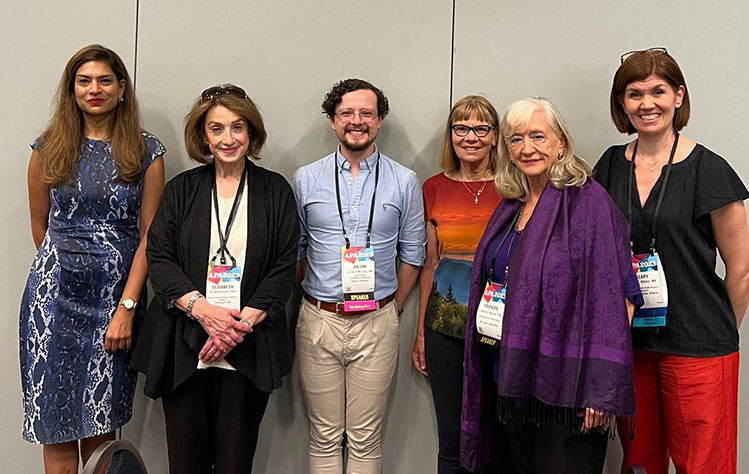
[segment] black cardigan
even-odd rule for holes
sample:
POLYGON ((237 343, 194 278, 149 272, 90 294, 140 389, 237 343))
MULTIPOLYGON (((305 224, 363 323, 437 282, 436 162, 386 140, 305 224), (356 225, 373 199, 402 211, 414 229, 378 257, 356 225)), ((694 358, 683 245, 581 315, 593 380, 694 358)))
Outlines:
MULTIPOLYGON (((148 232, 147 251, 150 278, 155 294, 137 339, 131 362, 132 367, 146 375, 145 395, 157 398, 172 391, 197 369, 198 354, 207 340, 207 334, 199 323, 188 318, 182 310, 168 307, 171 301, 195 290, 205 294, 211 228, 212 182, 214 178, 214 166, 210 164, 180 173, 166 184, 164 198, 148 232)), ((261 168, 248 161, 247 249, 241 286, 241 305, 268 311, 268 317, 224 358, 260 390, 269 392, 282 385, 282 377, 291 370, 291 350, 284 306, 293 288, 299 229, 293 193, 288 183, 280 174, 261 168)))

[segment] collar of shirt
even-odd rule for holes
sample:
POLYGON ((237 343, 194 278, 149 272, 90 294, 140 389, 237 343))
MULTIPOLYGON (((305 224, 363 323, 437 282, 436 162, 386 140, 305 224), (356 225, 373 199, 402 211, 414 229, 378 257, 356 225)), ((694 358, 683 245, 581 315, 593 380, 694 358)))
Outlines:
MULTIPOLYGON (((301 227, 299 258, 308 260, 308 266, 302 286, 307 293, 320 300, 334 302, 342 300, 341 273, 341 251, 344 241, 336 201, 335 187, 330 167, 338 166, 337 177, 340 181, 340 194, 344 223, 353 246, 364 246, 374 184, 373 168, 377 159, 377 148, 374 153, 361 162, 360 171, 355 181, 352 176, 349 163, 344 159, 339 150, 318 161, 302 168, 295 175, 294 184, 301 227)), ((396 258, 419 267, 424 259, 424 231, 423 200, 419 182, 414 172, 398 164, 380 152, 380 173, 373 219, 372 244, 375 248, 375 299, 381 299, 393 293, 397 288, 396 258)))
MULTIPOLYGON (((360 163, 360 169, 373 169, 377 160, 378 153, 378 149, 375 143, 373 153, 360 163)), ((349 170, 351 169, 351 165, 341 153, 341 145, 339 144, 337 148, 335 156, 338 169, 340 170, 344 169, 349 170)))

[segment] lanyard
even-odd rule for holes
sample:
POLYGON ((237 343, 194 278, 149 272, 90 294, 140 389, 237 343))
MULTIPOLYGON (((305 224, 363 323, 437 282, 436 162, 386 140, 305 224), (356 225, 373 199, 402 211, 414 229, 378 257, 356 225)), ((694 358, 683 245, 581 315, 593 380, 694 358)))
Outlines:
MULTIPOLYGON (((650 251, 652 255, 655 251, 656 231, 657 220, 671 171, 673 162, 679 139, 679 133, 676 132, 669 158, 665 175, 658 197, 653 217, 651 233, 651 240, 650 251)), ((635 174, 634 165, 637 149, 638 141, 635 141, 632 158, 630 162, 630 168, 628 182, 628 218, 630 226, 632 225, 632 187, 633 183, 632 179, 635 174)), ((631 239, 630 240, 630 246, 634 245, 631 239)))
MULTIPOLYGON (((380 154, 378 150, 375 165, 375 180, 373 193, 372 197, 367 230, 366 244, 366 248, 370 247, 371 241, 371 234, 375 204, 376 191, 379 178, 379 164, 380 154)), ((337 159, 337 151, 334 157, 335 164, 334 173, 338 211, 342 230, 346 244, 346 249, 350 248, 350 240, 344 224, 342 210, 340 195, 340 190, 337 159)))
MULTIPOLYGON (((486 281, 492 281, 493 277, 496 260, 502 247, 507 239, 510 233, 514 231, 517 222, 523 209, 522 205, 515 215, 507 230, 501 238, 496 248, 492 259, 491 260, 491 264, 489 276, 486 281)), ((509 264, 509 258, 507 265, 505 269, 505 280, 508 272, 509 264)))
POLYGON ((244 189, 248 168, 245 162, 245 167, 242 174, 226 226, 226 232, 222 233, 221 222, 219 211, 218 199, 215 175, 215 170, 212 186, 212 194, 220 246, 211 260, 212 265, 219 253, 221 254, 220 261, 221 266, 226 264, 226 259, 225 254, 228 254, 232 262, 232 266, 236 267, 236 260, 231 254, 226 246, 232 226, 236 216, 237 211, 244 189))

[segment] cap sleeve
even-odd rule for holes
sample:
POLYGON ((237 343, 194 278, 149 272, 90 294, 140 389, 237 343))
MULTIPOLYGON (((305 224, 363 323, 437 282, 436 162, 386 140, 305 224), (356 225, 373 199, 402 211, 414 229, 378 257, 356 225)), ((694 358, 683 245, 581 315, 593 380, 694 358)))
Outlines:
POLYGON ((432 210, 434 205, 436 190, 436 180, 437 176, 434 176, 426 181, 423 186, 424 210, 425 221, 430 222, 432 221, 432 210))
POLYGON ((693 218, 696 220, 713 211, 733 202, 746 200, 749 196, 749 192, 737 174, 723 158, 708 150, 703 148, 703 152, 696 175, 696 192, 694 203, 693 218))
POLYGON ((142 164, 142 168, 144 175, 148 168, 156 158, 165 154, 167 150, 160 140, 154 136, 147 133, 143 133, 146 143, 146 152, 142 164))

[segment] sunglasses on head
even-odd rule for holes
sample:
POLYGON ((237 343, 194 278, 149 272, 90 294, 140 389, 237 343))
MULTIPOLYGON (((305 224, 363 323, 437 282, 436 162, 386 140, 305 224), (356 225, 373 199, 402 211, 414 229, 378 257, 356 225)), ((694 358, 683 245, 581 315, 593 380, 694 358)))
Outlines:
POLYGON ((232 84, 222 84, 205 89, 201 94, 201 101, 212 100, 224 95, 229 95, 241 99, 248 98, 246 92, 241 88, 232 84))
POLYGON ((623 63, 630 57, 634 55, 639 53, 643 53, 653 55, 664 54, 668 55, 668 50, 664 47, 655 47, 642 50, 637 50, 629 51, 621 55, 620 58, 621 63, 623 63))

